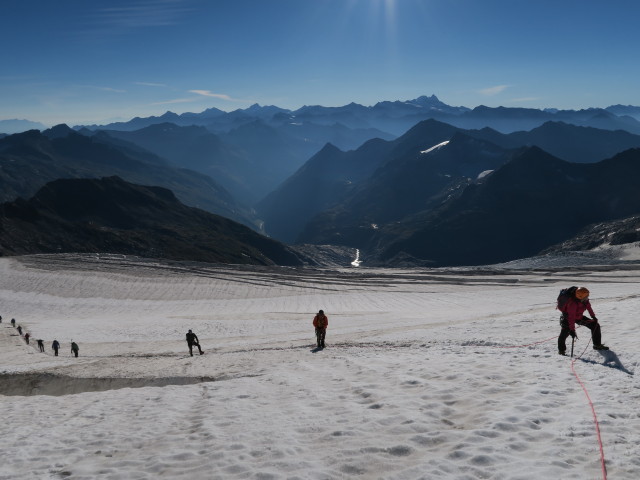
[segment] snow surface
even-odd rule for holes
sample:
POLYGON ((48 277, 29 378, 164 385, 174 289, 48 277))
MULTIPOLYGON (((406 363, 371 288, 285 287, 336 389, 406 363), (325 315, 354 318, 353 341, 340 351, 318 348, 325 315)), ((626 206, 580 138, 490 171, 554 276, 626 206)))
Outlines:
POLYGON ((593 351, 586 328, 578 329, 574 367, 589 393, 599 422, 607 473, 611 479, 640 479, 640 386, 634 374, 640 362, 638 264, 586 267, 531 269, 522 262, 497 267, 387 270, 360 268, 327 269, 263 268, 151 262, 112 256, 36 256, 0 259, 0 410, 0 479, 195 479, 582 479, 603 479, 596 425, 587 397, 571 370, 571 359, 556 354, 556 339, 559 329, 554 301, 559 289, 572 284, 588 285, 610 352, 593 351), (312 317, 321 307, 329 316, 326 350, 315 350, 312 317), (189 327, 199 336, 205 355, 189 357, 184 336, 189 327), (13 316, 33 337, 28 347, 8 322, 13 316), (54 357, 49 346, 55 337, 63 344, 60 357, 54 357), (80 344, 80 358, 69 356, 70 339, 80 344), (45 339, 46 353, 38 353, 35 340, 45 339))

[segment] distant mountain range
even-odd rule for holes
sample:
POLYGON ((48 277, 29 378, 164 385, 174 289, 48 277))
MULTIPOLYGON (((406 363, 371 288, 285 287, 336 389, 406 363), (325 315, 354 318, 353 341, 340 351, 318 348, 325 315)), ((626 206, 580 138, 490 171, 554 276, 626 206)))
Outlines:
POLYGON ((276 127, 257 120, 238 127, 226 133, 216 134, 201 126, 179 126, 172 123, 154 124, 135 131, 105 130, 92 131, 85 129, 79 131, 85 135, 105 134, 112 138, 127 141, 166 159, 172 166, 197 171, 213 178, 236 198, 241 203, 250 205, 261 199, 297 170, 304 162, 331 139, 353 149, 368 139, 379 135, 385 138, 393 138, 376 130, 360 131, 338 126, 318 126, 310 125, 294 127, 284 126, 276 127))
POLYGON ((416 125, 404 135, 393 141, 371 140, 356 150, 347 152, 328 146, 313 157, 300 169, 256 206, 259 215, 265 222, 265 230, 276 238, 289 243, 334 243, 356 247, 373 235, 371 224, 379 227, 390 222, 398 222, 415 213, 433 208, 449 196, 469 185, 483 172, 496 169, 510 160, 518 149, 535 145, 575 162, 592 163, 614 155, 629 148, 640 147, 640 136, 620 131, 611 131, 571 125, 559 122, 550 122, 528 132, 503 134, 491 129, 465 130, 434 120, 426 120, 416 125))
POLYGON ((35 130, 0 138, 0 201, 10 201, 18 197, 29 198, 48 182, 62 178, 94 178, 117 175, 128 181, 151 186, 162 186, 170 189, 185 203, 257 228, 258 220, 249 208, 238 203, 230 193, 210 177, 194 171, 170 166, 167 161, 133 144, 101 135, 89 138, 78 133, 66 126, 62 125, 41 132, 35 130))
MULTIPOLYGON (((157 117, 135 118, 127 122, 121 122, 104 125, 79 126, 74 128, 121 130, 135 130, 155 124, 170 123, 180 126, 202 125, 214 133, 228 132, 244 124, 260 121, 275 127, 288 126, 320 125, 329 126, 339 125, 351 129, 376 129, 396 136, 401 135, 418 122, 428 119, 435 119, 465 129, 477 129, 489 127, 504 133, 532 129, 550 121, 611 130, 621 129, 640 135, 640 107, 616 105, 605 108, 591 108, 579 110, 540 109, 478 106, 472 109, 447 105, 434 95, 403 101, 383 101, 369 107, 354 103, 338 107, 304 106, 294 111, 273 106, 253 105, 249 108, 226 112, 214 108, 198 113, 177 114, 169 112, 157 117)), ((345 146, 332 142, 341 149, 345 146)))
MULTIPOLYGON (((616 105, 606 109, 554 110, 448 106, 433 96, 408 101, 382 102, 368 108, 354 103, 340 107, 307 106, 295 111, 258 105, 228 113, 215 109, 179 115, 169 112, 159 117, 137 118, 125 123, 71 128, 64 125, 0 137, 0 200, 19 213, 17 223, 6 223, 17 233, 8 252, 27 252, 19 248, 19 238, 35 238, 51 252, 53 247, 37 230, 50 224, 36 223, 20 231, 25 199, 37 195, 39 212, 48 198, 40 189, 59 179, 94 179, 117 176, 119 182, 170 189, 182 203, 242 223, 279 241, 297 245, 286 250, 304 263, 313 263, 310 257, 344 259, 357 247, 366 265, 467 265, 500 262, 535 254, 558 245, 585 246, 589 241, 571 241, 592 222, 613 222, 640 213, 636 174, 640 160, 640 107, 616 105)), ((123 204, 117 212, 132 230, 136 221, 147 234, 167 239, 158 227, 163 222, 158 214, 153 227, 127 211, 140 212, 137 206, 123 204)), ((57 249, 80 248, 107 248, 81 228, 82 236, 57 236, 57 249)), ((169 236, 190 236, 196 216, 168 214, 169 236), (180 218, 187 222, 181 232, 180 218)), ((110 244, 152 256, 158 247, 150 238, 145 245, 129 231, 123 244, 108 236, 110 244)), ((180 258, 215 260, 201 230, 192 257, 183 252, 180 258)), ((235 243, 244 233, 234 228, 225 242, 235 243)), ((61 203, 54 217, 65 220, 64 208, 72 208, 70 203, 61 203)), ((77 188, 76 202, 92 189, 77 188)), ((110 179, 109 187, 122 192, 126 188, 110 179)), ((167 201, 155 210, 179 208, 167 201)), ((99 215, 98 223, 108 229, 109 222, 99 215)), ((271 262, 282 264, 283 259, 265 255, 271 262)), ((259 255, 251 253, 252 262, 260 263, 259 255)), ((229 251, 225 258, 238 261, 229 251)))
POLYGON ((612 130, 589 127, 582 127, 562 122, 548 122, 529 131, 515 132, 505 135, 489 128, 468 132, 472 136, 483 139, 505 148, 518 148, 524 146, 537 146, 550 153, 564 160, 579 163, 593 163, 612 156, 622 151, 632 148, 640 147, 640 135, 630 133, 623 130, 612 130))
POLYGON ((458 116, 470 110, 465 107, 454 107, 444 104, 434 95, 430 97, 424 96, 409 101, 382 101, 371 107, 367 107, 354 103, 339 107, 304 106, 294 111, 274 106, 262 106, 255 104, 245 109, 239 109, 228 113, 215 108, 208 109, 200 113, 186 113, 178 115, 172 112, 167 112, 160 116, 143 118, 137 117, 127 122, 120 122, 103 125, 87 125, 73 127, 77 129, 86 128, 92 130, 104 129, 115 130, 135 130, 159 123, 172 123, 179 126, 203 126, 215 133, 227 132, 246 124, 261 121, 273 126, 279 127, 288 125, 293 129, 310 125, 329 126, 337 125, 351 129, 376 129, 396 135, 403 133, 418 121, 440 115, 458 116))
MULTIPOLYGON (((383 101, 369 107, 354 103, 338 107, 304 106, 296 110, 285 109, 275 106, 262 106, 255 104, 247 108, 228 112, 213 108, 197 113, 177 114, 169 111, 160 116, 136 117, 131 120, 103 125, 78 125, 73 129, 132 131, 159 124, 170 123, 179 126, 201 126, 216 134, 228 133, 244 125, 260 122, 296 138, 305 138, 310 143, 321 142, 309 156, 319 150, 325 142, 330 142, 342 149, 354 148, 367 139, 361 139, 358 145, 350 144, 351 130, 370 132, 375 137, 389 139, 403 134, 418 122, 428 119, 435 119, 465 129, 480 129, 486 127, 505 133, 530 130, 550 121, 609 130, 625 130, 631 133, 640 134, 640 106, 613 105, 606 108, 592 108, 573 110, 497 107, 478 106, 474 108, 447 105, 433 95, 404 101, 383 101), (313 134, 317 127, 327 127, 336 128, 336 132, 313 134)), ((44 129, 43 125, 25 120, 0 120, 0 133, 15 133, 29 129, 44 129)))
POLYGON ((370 138, 377 137, 389 139, 394 137, 375 129, 353 129, 338 125, 330 125, 275 123, 269 124, 260 119, 254 119, 247 123, 243 123, 229 131, 214 133, 203 126, 182 126, 172 123, 152 124, 137 130, 121 130, 105 129, 92 131, 85 128, 78 131, 86 136, 103 135, 133 143, 165 159, 174 167, 191 169, 212 177, 233 195, 241 203, 250 205, 258 201, 274 189, 328 142, 332 142, 348 149, 357 147, 370 138))
MULTIPOLYGON (((640 181, 640 149, 632 149, 598 163, 580 164, 564 162, 535 147, 528 147, 513 154, 511 159, 489 174, 481 175, 456 189, 450 188, 448 197, 443 196, 423 210, 406 216, 397 221, 377 224, 331 218, 333 211, 344 212, 346 208, 338 207, 317 217, 303 236, 302 240, 323 242, 328 240, 343 245, 358 245, 365 264, 390 266, 407 265, 441 266, 489 264, 531 256, 561 242, 576 247, 589 248, 592 244, 569 240, 591 224, 610 221, 636 215, 640 212, 640 198, 637 187, 640 181)), ((626 241, 633 241, 631 228, 626 228, 626 241)), ((446 147, 442 147, 438 156, 444 153, 446 147)), ((434 156, 435 164, 442 160, 434 156)))
POLYGON ((383 263, 396 264, 407 257, 431 265, 467 265, 488 264, 532 256, 551 246, 574 237, 589 225, 634 216, 640 212, 640 199, 638 187, 640 183, 640 149, 632 149, 595 164, 574 164, 562 161, 535 147, 530 147, 515 155, 512 160, 494 172, 464 189, 462 193, 433 210, 395 225, 389 225, 372 240, 376 253, 376 259, 383 263))
POLYGON ((303 265, 303 258, 291 249, 244 226, 222 217, 181 204, 171 191, 160 187, 147 187, 128 183, 117 177, 98 179, 74 179, 56 180, 45 185, 29 200, 20 199, 0 204, 0 255, 16 255, 46 253, 113 253, 174 260, 263 265, 303 265))
POLYGON ((20 133, 25 131, 34 129, 43 130, 47 127, 41 123, 27 120, 15 119, 11 119, 7 120, 0 120, 0 138, 2 138, 3 134, 7 135, 9 134, 20 133))

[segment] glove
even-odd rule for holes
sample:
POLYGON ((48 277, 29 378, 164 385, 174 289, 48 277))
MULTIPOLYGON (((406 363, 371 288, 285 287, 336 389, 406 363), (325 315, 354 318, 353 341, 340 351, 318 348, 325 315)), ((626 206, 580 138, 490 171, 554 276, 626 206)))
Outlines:
POLYGON ((593 319, 592 320, 596 322, 597 324, 598 320, 595 316, 591 318, 593 319))
POLYGON ((570 335, 573 339, 577 339, 578 338, 576 334, 575 330, 570 330, 569 335, 570 333, 570 335))

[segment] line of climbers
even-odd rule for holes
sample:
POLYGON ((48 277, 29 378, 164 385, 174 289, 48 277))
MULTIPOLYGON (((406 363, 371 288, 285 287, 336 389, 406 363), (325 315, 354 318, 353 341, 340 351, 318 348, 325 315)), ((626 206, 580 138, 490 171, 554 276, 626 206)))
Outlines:
MULTIPOLYGON (((313 320, 313 325, 315 329, 317 341, 317 349, 325 349, 325 342, 326 332, 328 325, 328 319, 323 310, 319 310, 318 314, 316 314, 313 320)), ((200 355, 204 354, 197 336, 190 328, 186 335, 186 340, 190 355, 193 356, 193 348, 197 347, 200 355)), ((17 329, 18 333, 25 341, 28 346, 30 342, 30 333, 26 332, 23 334, 22 326, 16 324, 15 318, 11 318, 11 322, 12 326, 17 329)), ((79 352, 79 347, 72 339, 71 344, 71 354, 78 358, 79 352)), ((54 340, 51 347, 57 357, 60 347, 58 340, 54 340)), ((44 341, 38 338, 37 343, 40 352, 45 353, 44 341)), ((2 323, 2 317, 0 314, 0 323, 2 323)))
MULTIPOLYGON (((608 350, 609 348, 601 343, 601 329, 600 325, 589 300, 589 290, 585 287, 572 287, 562 289, 557 299, 557 309, 561 311, 560 323, 561 329, 558 339, 558 352, 561 356, 566 354, 566 339, 570 336, 574 339, 578 339, 575 330, 577 324, 591 329, 593 349, 598 350, 608 350), (585 310, 589 312, 591 318, 584 315, 585 310)), ((314 316, 312 323, 315 329, 317 344, 317 350, 324 349, 325 345, 326 332, 328 327, 328 318, 322 309, 314 316)), ((193 348, 197 347, 200 355, 204 354, 197 336, 190 328, 185 336, 190 355, 193 356, 193 348)), ((11 323, 28 345, 31 337, 27 331, 23 334, 21 325, 16 326, 16 321, 13 317, 11 323)), ((71 340, 71 353, 78 358, 79 349, 78 344, 71 340)), ((61 346, 58 341, 54 339, 52 347, 56 357, 61 346)), ((43 340, 39 338, 37 342, 40 352, 45 352, 43 340)), ((2 323, 2 316, 0 316, 0 323, 2 323)))
MULTIPOLYGON (((10 323, 12 327, 16 328, 20 337, 24 339, 25 343, 28 345, 30 344, 31 334, 25 330, 24 334, 22 325, 17 325, 15 318, 12 318, 10 323)), ((54 351, 54 355, 58 357, 58 353, 61 346, 57 339, 54 339, 50 348, 54 351)), ((78 358, 79 351, 79 347, 77 343, 71 340, 71 354, 78 358)), ((41 353, 45 353, 44 339, 39 339, 36 341, 39 350, 41 353)), ((0 323, 2 323, 2 317, 0 314, 0 323)))

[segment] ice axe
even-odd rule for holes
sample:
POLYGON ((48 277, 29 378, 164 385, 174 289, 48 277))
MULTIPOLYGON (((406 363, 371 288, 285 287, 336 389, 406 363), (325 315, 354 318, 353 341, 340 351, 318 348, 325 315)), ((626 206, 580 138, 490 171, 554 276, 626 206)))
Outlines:
POLYGON ((574 351, 574 347, 575 337, 572 337, 571 355, 571 358, 573 358, 574 351))

